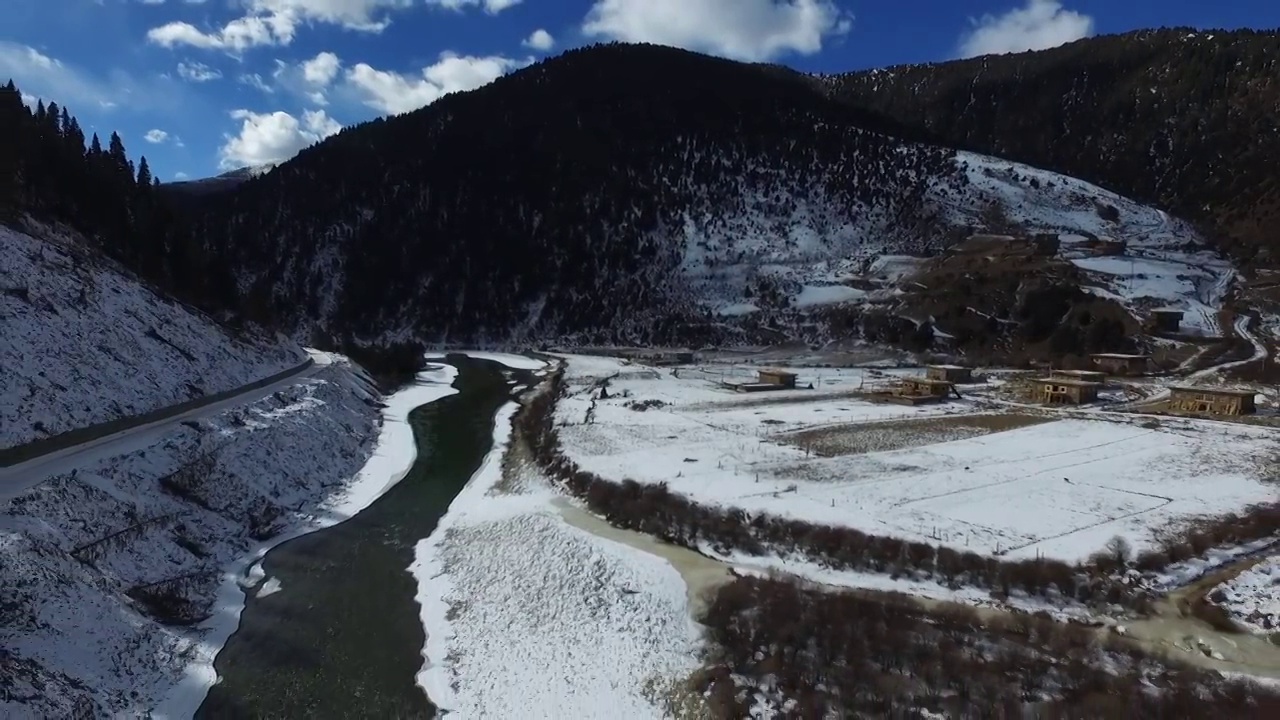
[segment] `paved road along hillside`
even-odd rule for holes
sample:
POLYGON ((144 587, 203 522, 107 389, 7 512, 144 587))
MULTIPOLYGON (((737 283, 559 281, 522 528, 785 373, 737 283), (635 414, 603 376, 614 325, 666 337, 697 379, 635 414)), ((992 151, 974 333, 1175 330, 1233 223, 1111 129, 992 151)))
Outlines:
POLYGON ((143 448, 153 443, 181 422, 215 415, 230 408, 250 403, 290 385, 316 372, 318 367, 314 357, 293 368, 244 386, 159 409, 140 415, 115 420, 71 431, 20 446, 0 451, 0 503, 6 502, 40 483, 49 477, 104 458, 143 448))

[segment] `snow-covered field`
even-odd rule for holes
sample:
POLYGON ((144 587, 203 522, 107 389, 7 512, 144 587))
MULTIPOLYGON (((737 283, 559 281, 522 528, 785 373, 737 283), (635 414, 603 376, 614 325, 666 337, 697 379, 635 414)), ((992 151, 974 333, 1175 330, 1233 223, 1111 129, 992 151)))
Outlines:
POLYGON ((690 617, 685 585, 679 573, 663 559, 595 536, 566 523, 556 509, 557 493, 531 465, 514 460, 504 475, 503 458, 508 446, 514 403, 497 413, 493 448, 432 535, 417 546, 414 566, 427 641, 419 683, 438 706, 460 717, 580 718, 591 717, 668 717, 664 708, 677 682, 696 669, 700 634, 690 617))
MULTIPOLYGON (((374 389, 340 360, 291 387, 255 403, 174 430, 151 446, 100 460, 51 479, 0 507, 0 712, 6 718, 141 716, 167 698, 178 717, 191 711, 211 679, 207 665, 235 624, 243 601, 244 565, 269 545, 301 530, 340 521, 375 498, 389 481, 381 472, 358 474, 379 434, 374 389), (206 618, 194 626, 162 625, 139 610, 146 590, 163 593, 193 618, 206 618)), ((379 453, 372 464, 398 461, 379 453)))
POLYGON ((1280 557, 1273 556, 1255 565, 1214 589, 1209 595, 1210 599, 1228 611, 1236 622, 1254 632, 1267 634, 1280 633, 1280 557))
POLYGON ((1112 536, 1124 536, 1138 551, 1155 546, 1157 532, 1202 516, 1238 511, 1251 504, 1275 500, 1275 487, 1263 481, 1274 446, 1274 433, 1267 428, 1187 420, 1143 425, 1142 420, 1074 414, 1046 423, 945 442, 827 458, 814 456, 786 439, 786 432, 815 427, 834 427, 857 433, 859 424, 876 433, 893 432, 892 419, 932 419, 945 426, 947 414, 991 412, 973 399, 915 407, 886 406, 814 393, 812 402, 771 402, 808 391, 737 394, 722 390, 684 369, 639 368, 616 361, 614 371, 624 373, 608 384, 608 399, 597 400, 590 383, 609 374, 603 358, 569 359, 570 393, 556 409, 565 451, 585 469, 610 479, 667 484, 671 490, 703 503, 821 523, 856 527, 864 531, 1013 557, 1049 556, 1075 562, 1101 549, 1112 536))
POLYGON ((0 448, 11 447, 76 428, 144 412, 251 383, 305 362, 306 354, 294 343, 279 338, 235 337, 211 319, 147 289, 134 276, 62 236, 43 240, 0 226, 0 323, 3 327, 0 360, 0 448))

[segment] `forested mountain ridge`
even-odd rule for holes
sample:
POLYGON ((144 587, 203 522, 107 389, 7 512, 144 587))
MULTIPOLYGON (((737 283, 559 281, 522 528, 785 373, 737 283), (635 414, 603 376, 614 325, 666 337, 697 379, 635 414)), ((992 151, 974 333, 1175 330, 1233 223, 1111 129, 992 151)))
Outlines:
POLYGON ((226 286, 210 286, 204 294, 240 302, 253 316, 321 344, 387 343, 412 339, 433 342, 705 343, 800 337, 811 341, 865 335, 859 322, 815 326, 792 311, 864 297, 850 282, 887 254, 931 254, 978 229, 1092 233, 1152 223, 1156 213, 1063 178, 1032 182, 1032 172, 919 140, 930 135, 830 97, 806 76, 657 46, 614 44, 574 50, 507 76, 479 90, 448 96, 419 111, 350 127, 265 176, 203 200, 192 231, 226 286), (1109 226, 1094 211, 1103 205, 1122 206, 1109 226))
POLYGON ((748 255, 783 262, 800 255, 842 256, 861 250, 922 249, 943 242, 938 228, 928 227, 923 197, 934 183, 964 180, 946 149, 910 144, 863 128, 880 119, 822 96, 809 83, 750 66, 668 48, 618 45, 576 50, 513 74, 477 91, 449 96, 420 111, 351 127, 271 173, 211 199, 195 229, 215 263, 235 268, 236 294, 247 294, 256 313, 297 330, 310 326, 324 333, 401 334, 460 341, 583 334, 584 339, 648 342, 673 333, 700 314, 703 294, 684 279, 693 274, 718 285, 748 286, 755 278, 738 262, 748 255))
POLYGON ((1079 177, 1199 223, 1219 246, 1241 261, 1274 264, 1278 252, 1270 233, 1280 217, 1280 99, 1280 34, 1273 31, 1202 31, 1180 28, 1095 37, 1044 51, 825 76, 819 79, 833 96, 928 131, 950 144, 1079 177))
MULTIPOLYGON (((615 44, 571 50, 466 93, 452 94, 420 110, 347 128, 268 173, 210 193, 158 192, 121 172, 106 188, 131 224, 104 223, 49 202, 58 192, 25 193, 16 205, 38 215, 69 216, 108 251, 172 292, 222 318, 256 321, 318 346, 413 360, 421 343, 496 344, 564 343, 687 344, 863 339, 927 349, 937 336, 960 352, 1013 352, 1044 341, 1053 329, 1037 319, 1041 290, 1065 301, 1052 305, 1054 323, 1078 305, 1083 323, 1105 309, 1119 325, 1065 334, 1056 347, 1107 351, 1135 327, 1156 300, 1210 313, 1221 303, 1213 282, 1227 273, 1193 229, 1175 218, 1080 180, 937 144, 943 128, 915 127, 831 91, 835 84, 774 66, 744 64, 665 47, 615 44), (1113 285, 1115 271, 1083 260, 1104 237, 1118 237, 1174 263, 1157 271, 1197 279, 1161 284, 1158 298, 1080 291, 1113 285), (1011 234, 1012 244, 996 253, 966 251, 921 261, 980 231, 1011 234), (1012 272, 1006 259, 1032 247, 1037 273, 1012 272), (1208 262, 1213 279, 1182 270, 1208 262)), ((23 121, 18 129, 54 146, 75 146, 67 132, 41 134, 41 122, 23 121)), ((97 154, 66 150, 67 178, 97 154)), ((64 181, 70 203, 82 202, 86 185, 64 181)), ((25 182, 51 174, 37 166, 19 174, 25 182)), ((21 151, 27 166, 40 154, 21 151)))

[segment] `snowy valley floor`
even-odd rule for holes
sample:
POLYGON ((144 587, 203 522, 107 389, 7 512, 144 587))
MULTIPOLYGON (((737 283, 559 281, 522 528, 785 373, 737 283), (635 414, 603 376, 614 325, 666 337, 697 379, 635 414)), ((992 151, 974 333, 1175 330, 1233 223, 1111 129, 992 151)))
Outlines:
POLYGON ((685 583, 673 565, 660 557, 581 530, 563 519, 561 497, 517 448, 508 455, 514 403, 500 412, 495 422, 495 446, 431 538, 419 544, 413 571, 418 578, 427 637, 426 662, 418 680, 435 704, 459 717, 561 718, 566 717, 670 717, 682 697, 683 680, 699 666, 700 632, 691 618, 685 583))
MULTIPOLYGON (((911 409, 870 404, 847 395, 872 379, 880 383, 904 371, 805 370, 817 388, 752 396, 723 391, 708 381, 724 368, 657 369, 608 358, 569 356, 569 395, 556 406, 557 425, 569 455, 589 469, 617 480, 664 483, 699 501, 836 522, 873 523, 917 496, 974 493, 974 501, 937 504, 934 519, 895 523, 895 533, 995 553, 1013 537, 1070 561, 1082 559, 1119 534, 1140 548, 1156 543, 1156 530, 1193 521, 1205 512, 1228 512, 1275 497, 1257 465, 1274 448, 1271 430, 1166 418, 1158 428, 1141 425, 1149 420, 1098 417, 970 422, 1003 415, 998 405, 964 403, 911 409), (987 535, 945 527, 922 532, 927 523, 983 505, 996 508, 983 519, 987 535), (789 437, 798 433, 853 427, 861 432, 816 450, 789 437), (843 475, 856 476, 848 503, 827 492, 849 483, 843 475), (608 398, 593 397, 590 387, 610 376, 608 398), (1164 494, 1146 505, 1126 497, 1152 495, 1152 483, 1164 494), (1059 472, 1065 464, 1080 482, 1064 482, 1059 472), (1140 471, 1159 465, 1158 478, 1140 471), (968 480, 986 469, 986 482, 968 480)), ((435 703, 459 717, 705 717, 709 700, 693 683, 714 650, 698 619, 717 590, 738 576, 781 579, 801 587, 910 594, 928 607, 978 606, 985 617, 1008 621, 1007 610, 1046 611, 1058 619, 1116 622, 1080 606, 1020 595, 995 601, 989 591, 870 572, 836 571, 800 557, 740 554, 703 546, 700 554, 614 527, 588 513, 530 461, 530 451, 511 430, 514 403, 495 419, 494 448, 431 537, 418 545, 414 567, 427 641, 419 683, 435 703)), ((1184 658, 1205 669, 1279 677, 1277 656, 1258 643, 1237 643, 1235 658, 1221 635, 1211 635, 1192 619, 1167 617, 1135 624, 1128 635, 1146 650, 1184 658), (1198 654, 1206 647, 1226 649, 1227 656, 1198 654)), ((1265 542, 1168 567, 1163 578, 1177 583, 1265 542)), ((787 705, 781 699, 758 706, 763 718, 787 705)), ((883 532, 884 525, 858 525, 883 532)))

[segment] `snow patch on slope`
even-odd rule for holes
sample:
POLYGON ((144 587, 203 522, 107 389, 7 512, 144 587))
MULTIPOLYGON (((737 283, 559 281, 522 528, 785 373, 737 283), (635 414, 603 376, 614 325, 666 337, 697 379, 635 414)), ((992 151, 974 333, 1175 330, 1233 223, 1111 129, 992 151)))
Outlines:
POLYGON ((1272 557, 1258 564, 1219 586, 1209 595, 1210 599, 1230 612, 1233 620, 1254 632, 1263 634, 1280 633, 1280 557, 1272 557))
POLYGON ((1230 262, 1209 248, 1204 238, 1188 223, 1087 182, 1021 164, 966 152, 957 152, 956 160, 964 169, 970 183, 960 192, 949 186, 935 186, 933 193, 949 222, 960 225, 984 226, 995 216, 1022 232, 1056 235, 1060 242, 1059 255, 1083 270, 1093 283, 1084 290, 1119 303, 1140 319, 1157 307, 1184 311, 1182 332, 1216 337, 1222 333, 1217 316, 1236 276, 1230 262), (1087 242, 1092 239, 1124 242, 1123 253, 1111 256, 1093 256, 1087 242))
MULTIPOLYGON (((866 292, 846 284, 852 278, 880 278, 892 285, 921 262, 912 256, 936 252, 920 228, 912 228, 882 207, 843 207, 822 182, 806 183, 774 178, 767 181, 741 182, 734 205, 707 203, 699 210, 686 212, 677 231, 683 244, 680 269, 696 301, 722 317, 740 316, 769 309, 772 289, 777 291, 773 307, 806 310, 834 304, 860 304, 892 299, 893 293, 866 292)), ((1192 226, 1156 210, 1084 181, 1024 165, 967 152, 956 152, 954 159, 964 181, 941 177, 927 184, 924 203, 944 226, 984 228, 995 232, 994 218, 1016 233, 1064 235, 1064 258, 1079 253, 1074 244, 1087 238, 1124 238, 1131 254, 1176 266, 1173 275, 1185 274, 1178 268, 1203 267, 1188 287, 1161 285, 1151 297, 1197 314, 1190 323, 1207 331, 1213 323, 1200 315, 1202 306, 1214 315, 1222 297, 1212 296, 1230 265, 1209 250, 1192 226)), ((771 179, 770 170, 761 170, 757 175, 771 179)))
POLYGON ((135 277, 65 237, 43 240, 0 226, 0 318, 4 328, 0 360, 0 447, 11 447, 81 427, 141 413, 248 384, 305 362, 306 354, 293 343, 245 335, 238 338, 210 318, 150 290, 135 277))

